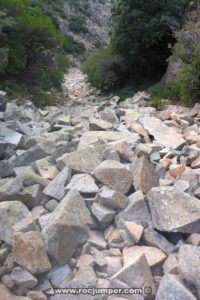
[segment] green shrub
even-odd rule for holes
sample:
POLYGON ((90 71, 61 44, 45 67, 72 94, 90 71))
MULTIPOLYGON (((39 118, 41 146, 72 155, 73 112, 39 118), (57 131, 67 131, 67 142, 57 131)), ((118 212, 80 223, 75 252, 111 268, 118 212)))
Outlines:
POLYGON ((113 53, 111 48, 110 47, 104 48, 100 50, 96 53, 90 56, 86 60, 83 65, 83 71, 87 74, 88 78, 92 85, 103 90, 104 91, 108 91, 122 84, 124 80, 126 72, 126 65, 124 60, 120 56, 113 53))
POLYGON ((85 25, 85 18, 81 16, 77 15, 79 16, 76 16, 74 15, 70 17, 69 22, 69 29, 73 32, 77 34, 80 33, 87 33, 87 31, 88 31, 86 26, 85 25))
POLYGON ((40 7, 35 5, 31 6, 31 2, 27 0, 0 0, 0 53, 1 57, 0 62, 0 75, 5 81, 8 79, 22 81, 29 85, 37 85, 43 89, 49 89, 53 87, 58 87, 61 85, 63 74, 66 70, 68 62, 63 51, 71 48, 71 42, 57 30, 54 20, 43 11, 40 7))
POLYGON ((180 97, 184 104, 191 106, 197 102, 200 102, 200 71, 199 73, 200 67, 200 43, 199 43, 196 48, 193 56, 190 63, 183 63, 183 64, 178 73, 175 80, 176 86, 178 84, 180 97))

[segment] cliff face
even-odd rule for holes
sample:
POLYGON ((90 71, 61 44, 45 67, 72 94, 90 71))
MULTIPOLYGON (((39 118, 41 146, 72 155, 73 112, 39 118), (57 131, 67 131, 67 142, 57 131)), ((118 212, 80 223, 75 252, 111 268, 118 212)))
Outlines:
POLYGON ((110 19, 111 15, 111 8, 112 0, 87 0, 67 1, 65 0, 63 4, 63 14, 60 18, 60 28, 63 33, 73 37, 75 41, 79 42, 84 44, 86 50, 92 51, 97 47, 107 45, 109 42, 110 19))

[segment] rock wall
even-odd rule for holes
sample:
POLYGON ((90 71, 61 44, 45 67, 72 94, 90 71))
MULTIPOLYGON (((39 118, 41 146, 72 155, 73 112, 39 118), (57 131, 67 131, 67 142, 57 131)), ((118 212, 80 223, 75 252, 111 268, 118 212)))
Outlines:
POLYGON ((66 34, 72 36, 76 41, 84 44, 87 50, 92 51, 97 47, 104 46, 109 44, 109 40, 110 22, 111 12, 112 0, 107 0, 103 1, 97 0, 79 0, 75 3, 78 4, 82 7, 87 6, 86 12, 79 10, 73 1, 65 1, 64 3, 63 14, 67 16, 68 18, 60 18, 60 23, 61 31, 66 34), (84 25, 88 31, 84 33, 78 32, 80 33, 74 33, 69 29, 69 15, 74 16, 80 16, 84 17, 85 21, 84 25))

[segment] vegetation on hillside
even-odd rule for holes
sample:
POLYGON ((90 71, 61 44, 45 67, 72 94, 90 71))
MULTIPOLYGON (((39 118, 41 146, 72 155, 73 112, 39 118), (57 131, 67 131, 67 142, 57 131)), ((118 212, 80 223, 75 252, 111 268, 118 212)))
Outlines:
POLYGON ((145 82, 159 82, 166 69, 169 58, 181 62, 181 67, 174 82, 165 87, 158 83, 150 89, 157 103, 162 97, 167 97, 171 99, 177 98, 187 104, 191 104, 200 99, 200 79, 199 75, 200 59, 199 25, 196 25, 195 14, 193 13, 198 5, 198 1, 182 0, 154 0, 150 1, 146 0, 116 0, 113 6, 111 44, 109 49, 104 49, 88 58, 84 64, 83 68, 87 74, 92 84, 105 90, 112 91, 114 87, 130 80, 134 80, 135 84, 140 86, 145 82), (188 25, 188 16, 190 21, 188 25))
POLYGON ((73 39, 63 35, 59 30, 58 19, 62 6, 63 0, 43 0, 0 0, 0 85, 2 88, 12 86, 12 89, 21 85, 28 87, 29 91, 33 92, 40 90, 49 90, 53 88, 59 89, 61 85, 64 73, 65 73, 69 63, 66 54, 71 53, 75 54, 84 51, 82 47, 73 41, 73 39))

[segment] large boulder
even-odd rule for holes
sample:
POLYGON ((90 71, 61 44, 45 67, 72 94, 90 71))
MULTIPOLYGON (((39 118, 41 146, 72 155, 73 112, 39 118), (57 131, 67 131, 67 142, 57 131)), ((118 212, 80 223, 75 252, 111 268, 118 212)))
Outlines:
POLYGON ((64 154, 62 157, 57 159, 57 162, 58 168, 62 170, 65 166, 67 166, 72 169, 73 173, 91 173, 100 163, 102 161, 103 153, 105 149, 105 144, 103 143, 96 143, 81 150, 75 151, 71 153, 64 154))
POLYGON ((175 275, 167 274, 162 279, 160 283, 158 291, 156 296, 156 300, 169 300, 173 299, 190 300, 197 300, 196 298, 190 291, 187 287, 185 287, 183 283, 179 277, 175 275))
POLYGON ((153 117, 145 117, 140 119, 140 123, 142 124, 144 128, 149 134, 149 135, 153 136, 155 140, 157 143, 170 148, 174 149, 178 149, 182 148, 185 143, 186 145, 186 141, 183 138, 181 134, 176 132, 172 127, 169 127, 163 123, 160 119, 153 117))
POLYGON ((86 240, 88 236, 88 229, 87 224, 91 223, 90 213, 86 207, 84 200, 76 190, 70 190, 68 194, 63 198, 57 207, 50 216, 47 223, 42 230, 42 234, 44 239, 46 243, 46 249, 49 255, 56 260, 58 264, 63 264, 67 263, 79 245, 83 244, 86 240))
POLYGON ((178 191, 170 187, 158 187, 156 188, 152 188, 147 195, 147 198, 152 217, 153 227, 161 231, 171 232, 190 233, 200 233, 200 202, 195 198, 186 193, 178 191))
POLYGON ((96 179, 103 183, 110 188, 115 190, 123 194, 125 194, 130 190, 133 181, 131 173, 123 164, 117 161, 113 160, 106 160, 101 163, 93 172, 96 179))

